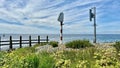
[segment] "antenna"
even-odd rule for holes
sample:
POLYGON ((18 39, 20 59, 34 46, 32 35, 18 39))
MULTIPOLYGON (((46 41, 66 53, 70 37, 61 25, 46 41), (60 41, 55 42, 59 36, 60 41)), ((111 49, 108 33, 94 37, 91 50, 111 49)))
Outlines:
POLYGON ((60 23, 60 28, 61 26, 60 33, 60 44, 64 43, 63 42, 63 25, 64 17, 64 13, 62 11, 59 15, 58 20, 60 23))
POLYGON ((92 7, 94 8, 89 9, 90 19, 91 22, 92 20, 93 18, 94 20, 94 39, 93 43, 96 43, 96 7, 92 7), (94 12, 92 12, 93 9, 94 12))

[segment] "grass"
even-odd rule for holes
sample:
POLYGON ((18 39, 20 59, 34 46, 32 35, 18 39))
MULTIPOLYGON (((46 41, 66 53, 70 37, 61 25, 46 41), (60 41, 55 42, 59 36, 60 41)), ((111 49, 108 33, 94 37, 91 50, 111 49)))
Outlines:
POLYGON ((0 68, 120 68, 120 61, 119 56, 120 58, 120 52, 113 48, 106 49, 102 49, 95 47, 90 47, 78 49, 73 49, 69 51, 58 51, 51 53, 45 52, 41 52, 36 54, 35 49, 38 46, 42 46, 38 44, 33 47, 31 47, 21 48, 14 51, 12 51, 8 53, 3 51, 4 52, 0 52, 0 68))
POLYGON ((74 49, 78 48, 76 49, 81 48, 89 47, 94 46, 88 41, 90 40, 73 40, 75 41, 68 42, 64 45, 68 48, 76 48, 74 49))
POLYGON ((115 47, 117 51, 120 51, 120 41, 117 41, 113 46, 115 47))
POLYGON ((50 67, 48 68, 53 68, 54 64, 54 60, 53 57, 51 57, 49 53, 45 52, 44 52, 37 54, 35 53, 34 48, 35 47, 27 47, 25 48, 17 49, 17 50, 9 52, 10 53, 5 52, 4 54, 4 52, 0 52, 0 64, 1 62, 0 68, 45 68, 50 67))
MULTIPOLYGON (((77 51, 64 51, 63 54, 65 59, 70 59, 71 61, 71 68, 72 68, 76 67, 76 63, 77 65, 79 60, 80 60, 84 61, 83 60, 93 61, 94 59, 93 58, 94 54, 93 56, 95 49, 91 47, 92 48, 87 48, 77 51)), ((92 63, 92 62, 91 61, 91 63, 92 63)))
POLYGON ((39 44, 35 44, 33 47, 35 48, 39 46, 42 46, 47 44, 49 43, 43 42, 39 44))
POLYGON ((54 41, 50 41, 49 44, 50 45, 52 45, 52 47, 58 47, 58 42, 54 41))

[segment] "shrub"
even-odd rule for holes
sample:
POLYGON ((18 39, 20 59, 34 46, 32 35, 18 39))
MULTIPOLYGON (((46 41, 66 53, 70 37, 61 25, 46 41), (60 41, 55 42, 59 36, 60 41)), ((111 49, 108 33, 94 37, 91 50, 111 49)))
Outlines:
POLYGON ((75 40, 70 42, 69 42, 64 45, 68 48, 83 48, 93 46, 89 41, 90 40, 75 40))
POLYGON ((39 45, 38 43, 33 46, 35 48, 41 46, 43 46, 47 44, 46 42, 41 42, 39 45))
POLYGON ((54 47, 58 47, 58 42, 54 41, 49 42, 49 45, 52 45, 54 47))
POLYGON ((117 51, 120 51, 120 41, 117 41, 113 46, 115 47, 117 51))

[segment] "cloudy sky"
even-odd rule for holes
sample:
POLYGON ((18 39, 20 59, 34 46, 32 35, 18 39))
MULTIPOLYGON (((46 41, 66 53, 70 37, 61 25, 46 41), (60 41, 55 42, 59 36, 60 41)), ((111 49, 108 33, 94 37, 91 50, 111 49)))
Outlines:
POLYGON ((96 7, 97 15, 97 33, 100 34, 120 34, 120 0, 0 0, 0 33, 5 34, 5 33, 24 34, 59 34, 60 24, 57 20, 59 13, 62 12, 64 13, 64 33, 69 34, 93 34, 93 22, 90 22, 89 19, 89 10, 90 8, 95 6, 96 7))

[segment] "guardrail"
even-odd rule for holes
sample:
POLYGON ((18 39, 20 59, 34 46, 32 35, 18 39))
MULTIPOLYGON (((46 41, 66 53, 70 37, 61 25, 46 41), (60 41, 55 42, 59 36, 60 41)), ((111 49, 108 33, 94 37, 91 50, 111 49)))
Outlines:
MULTIPOLYGON (((10 36, 9 40, 4 40, 2 41, 0 36, 0 48, 1 48, 1 46, 6 46, 6 45, 9 45, 9 49, 13 49, 13 45, 15 45, 18 44, 20 48, 22 48, 22 44, 28 44, 31 47, 33 43, 37 43, 40 44, 41 42, 45 42, 48 43, 49 40, 47 35, 45 39, 41 39, 39 35, 37 39, 32 39, 30 35, 28 40, 23 40, 21 35, 19 39, 12 39, 12 36, 10 36)), ((1 49, 0 50, 1 50, 1 49)))

